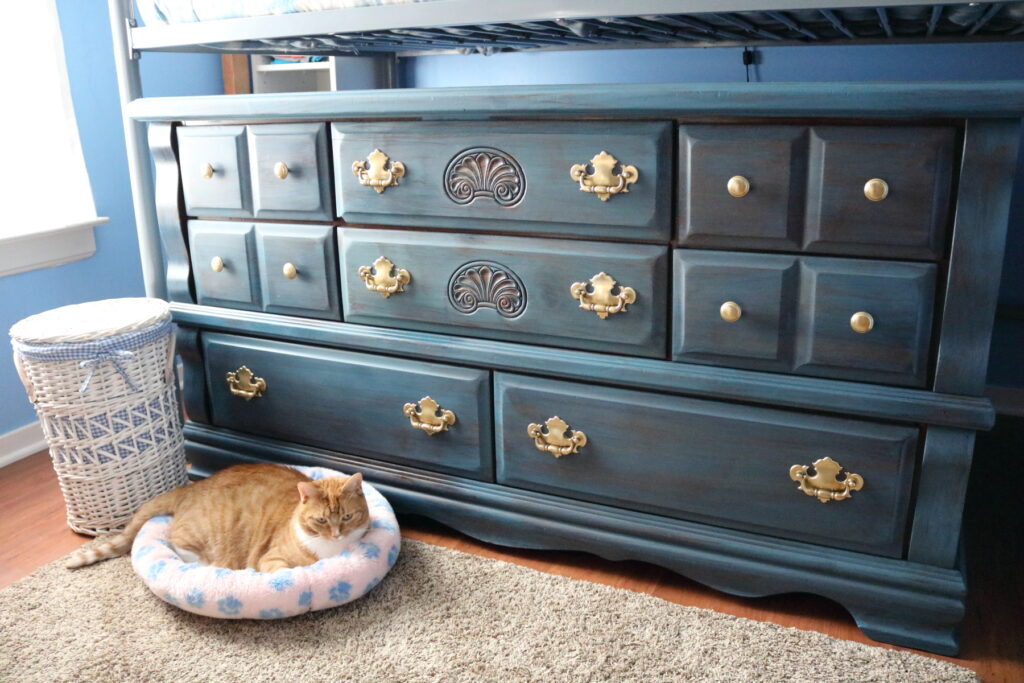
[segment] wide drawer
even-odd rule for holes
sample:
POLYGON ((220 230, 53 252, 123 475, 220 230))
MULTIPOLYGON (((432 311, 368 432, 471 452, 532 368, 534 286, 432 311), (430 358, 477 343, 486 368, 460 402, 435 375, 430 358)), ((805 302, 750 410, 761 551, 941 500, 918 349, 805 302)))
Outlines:
POLYGON ((924 386, 927 377, 936 271, 935 264, 891 262, 679 249, 674 252, 674 284, 672 356, 675 360, 911 386, 924 386))
POLYGON ((444 234, 346 228, 338 230, 343 308, 347 322, 403 328, 660 358, 665 357, 668 249, 654 246, 456 234, 444 234))
POLYGON ((202 334, 212 423, 217 426, 362 456, 486 480, 492 479, 490 384, 488 372, 436 364, 213 333, 202 334))
POLYGON ((672 170, 670 128, 668 123, 610 122, 427 122, 391 122, 387 123, 336 123, 332 125, 337 211, 347 222, 389 225, 423 225, 591 237, 614 237, 647 241, 670 239, 672 170))
POLYGON ((498 483, 615 506, 761 532, 802 541, 896 557, 902 554, 918 435, 918 428, 869 422, 504 374, 495 374, 496 478, 498 483), (800 481, 811 492, 828 488, 814 477, 824 477, 833 462, 844 468, 836 480, 849 476, 850 495, 821 493, 827 503, 801 489, 800 481))
POLYGON ((684 125, 679 128, 678 243, 691 247, 785 251, 916 259, 939 259, 943 255, 950 202, 956 132, 952 127, 864 126, 716 125, 684 125))

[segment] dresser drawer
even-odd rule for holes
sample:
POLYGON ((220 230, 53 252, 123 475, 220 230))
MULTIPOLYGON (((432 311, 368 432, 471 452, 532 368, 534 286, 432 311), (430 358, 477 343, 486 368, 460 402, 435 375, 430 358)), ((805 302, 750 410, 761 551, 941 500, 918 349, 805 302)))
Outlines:
POLYGON ((248 160, 244 126, 200 126, 196 127, 178 127, 177 132, 179 161, 186 213, 191 216, 208 216, 212 217, 233 216, 241 217, 252 216, 252 203, 248 177, 248 160))
POLYGON ((528 122, 504 123, 443 122, 433 123, 393 122, 389 123, 334 123, 332 129, 338 214, 351 223, 446 226, 459 228, 594 237, 614 237, 650 241, 670 239, 672 161, 668 123, 580 122, 528 122), (600 188, 611 188, 609 193, 596 191, 600 188))
POLYGON ((336 280, 336 251, 334 243, 334 230, 331 226, 270 224, 256 226, 256 241, 262 296, 263 311, 318 318, 335 319, 340 318, 336 280))
POLYGON ((212 423, 221 427, 397 463, 411 464, 437 471, 490 480, 493 472, 491 444, 490 385, 488 372, 407 360, 214 333, 202 334, 212 423), (234 373, 234 393, 227 373, 234 373), (243 366, 263 382, 251 379, 243 366), (440 405, 430 404, 428 396, 440 405), (256 396, 252 390, 262 387, 256 396))
POLYGON ((438 234, 346 228, 339 230, 342 305, 347 322, 394 327, 659 358, 665 357, 668 250, 654 246, 456 234, 438 234))
POLYGON ((198 304, 252 310, 260 310, 258 269, 256 263, 255 229, 251 223, 212 221, 189 221, 188 226, 190 256, 198 304))
POLYGON ((261 218, 290 218, 316 220, 330 220, 332 216, 326 135, 326 125, 322 123, 300 123, 296 124, 272 124, 248 126, 248 140, 255 216, 261 218))
MULTIPOLYGON (((498 483, 626 508, 757 531, 807 542, 897 557, 902 553, 918 435, 915 427, 882 424, 511 375, 495 375, 496 426, 496 479, 498 483), (791 472, 794 466, 809 466, 827 457, 861 478, 863 486, 846 497, 822 504, 817 497, 803 492, 791 472), (552 449, 565 454, 555 458, 552 449)), ((829 462, 818 465, 824 472, 829 462)))
POLYGON ((950 127, 737 125, 686 125, 679 128, 678 243, 690 247, 761 250, 916 259, 939 259, 943 256, 957 131, 950 127))
POLYGON ((765 254, 750 254, 679 249, 675 251, 672 359, 693 362, 912 386, 924 386, 927 376, 936 270, 933 264, 907 263, 765 254))

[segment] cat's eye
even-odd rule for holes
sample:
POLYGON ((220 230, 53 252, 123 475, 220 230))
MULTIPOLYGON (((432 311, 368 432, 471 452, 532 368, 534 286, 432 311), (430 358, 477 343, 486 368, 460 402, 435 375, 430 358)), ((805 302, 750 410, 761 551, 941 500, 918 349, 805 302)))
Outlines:
POLYGON ((342 521, 349 521, 353 518, 354 514, 352 513, 348 513, 350 514, 347 514, 342 517, 342 521))
POLYGON ((323 517, 319 517, 314 519, 315 523, 320 524, 325 524, 327 523, 327 519, 323 517))

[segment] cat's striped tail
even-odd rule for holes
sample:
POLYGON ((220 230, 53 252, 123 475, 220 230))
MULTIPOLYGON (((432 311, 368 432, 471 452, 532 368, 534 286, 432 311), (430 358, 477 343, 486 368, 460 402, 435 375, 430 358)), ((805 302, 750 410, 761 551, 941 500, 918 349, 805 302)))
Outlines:
POLYGON ((159 495, 146 503, 136 512, 124 530, 111 537, 105 542, 91 548, 79 550, 70 557, 64 566, 69 569, 75 569, 119 556, 128 552, 136 535, 146 521, 155 516, 167 514, 174 514, 186 491, 188 484, 159 495))

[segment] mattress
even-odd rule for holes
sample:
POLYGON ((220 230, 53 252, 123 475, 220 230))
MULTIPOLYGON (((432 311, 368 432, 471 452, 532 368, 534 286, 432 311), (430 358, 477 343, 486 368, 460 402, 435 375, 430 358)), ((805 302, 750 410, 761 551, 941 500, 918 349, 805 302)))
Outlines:
POLYGON ((409 4, 419 2, 431 2, 436 0, 136 0, 138 16, 145 25, 172 24, 291 13, 373 6, 409 4))

